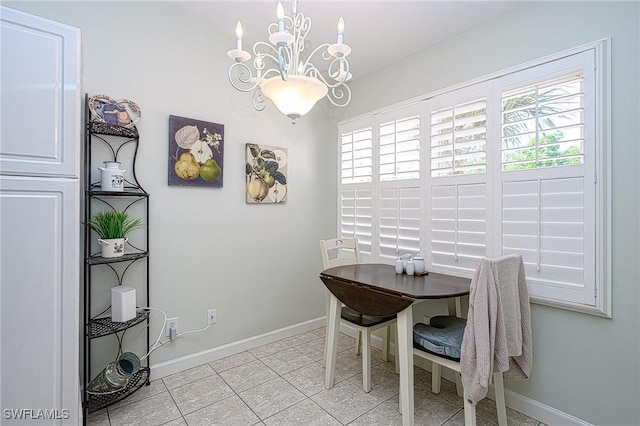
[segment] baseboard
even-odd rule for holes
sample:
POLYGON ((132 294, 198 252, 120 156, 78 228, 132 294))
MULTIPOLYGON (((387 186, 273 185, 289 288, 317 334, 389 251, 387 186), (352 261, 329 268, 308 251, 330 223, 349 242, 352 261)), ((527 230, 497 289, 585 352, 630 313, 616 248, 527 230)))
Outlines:
POLYGON ((562 411, 512 391, 505 389, 505 401, 507 406, 541 422, 548 425, 560 425, 593 426, 592 424, 562 411))
MULTIPOLYGON (((156 380, 210 362, 270 343, 324 326, 327 318, 321 317, 252 337, 208 350, 167 361, 151 365, 150 380, 156 380)), ((569 414, 512 391, 505 389, 506 406, 548 425, 559 425, 592 426, 591 424, 569 414)), ((428 371, 431 371, 431 362, 417 357, 414 364, 428 371)), ((356 335, 355 329, 341 323, 339 331, 352 337, 356 335)), ((382 349, 382 339, 374 334, 372 338, 372 345, 378 349, 382 349)), ((442 375, 446 380, 454 381, 453 372, 443 368, 442 375)), ((492 386, 487 397, 494 399, 492 386)), ((395 354, 395 346, 392 338, 391 353, 395 354)))
POLYGON ((156 364, 150 365, 150 380, 155 380, 196 367, 203 364, 214 361, 273 342, 318 328, 323 326, 327 323, 325 317, 321 317, 259 335, 208 350, 199 352, 156 364))

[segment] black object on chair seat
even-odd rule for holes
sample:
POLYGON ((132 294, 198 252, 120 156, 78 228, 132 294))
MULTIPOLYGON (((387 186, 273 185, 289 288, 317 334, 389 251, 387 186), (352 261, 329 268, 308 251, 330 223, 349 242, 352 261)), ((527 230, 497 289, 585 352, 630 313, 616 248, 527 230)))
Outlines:
POLYGON ((361 326, 366 327, 371 327, 395 319, 396 317, 395 315, 389 316, 374 316, 362 314, 348 307, 343 306, 341 312, 341 318, 351 323, 361 326))
POLYGON ((459 361, 466 320, 453 316, 437 316, 431 318, 430 325, 422 323, 418 323, 414 326, 413 333, 414 344, 420 349, 452 360, 459 361))

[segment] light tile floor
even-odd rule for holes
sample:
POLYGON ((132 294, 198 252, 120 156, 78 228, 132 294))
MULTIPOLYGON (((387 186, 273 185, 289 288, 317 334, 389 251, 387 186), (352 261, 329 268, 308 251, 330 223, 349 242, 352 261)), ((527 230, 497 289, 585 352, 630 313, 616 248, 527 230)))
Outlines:
MULTIPOLYGON (((335 386, 331 390, 324 389, 323 353, 325 328, 322 327, 154 381, 122 401, 90 415, 86 424, 93 426, 150 425, 227 425, 340 426, 402 425, 402 420, 398 410, 399 377, 395 372, 394 361, 382 362, 380 350, 372 349, 372 388, 370 394, 362 391, 361 358, 354 353, 355 339, 343 334, 339 336, 335 386)), ((463 401, 455 392, 455 385, 443 379, 441 394, 436 395, 431 392, 431 377, 428 371, 415 367, 415 424, 423 426, 439 425, 456 426, 464 424, 463 401)), ((485 398, 477 406, 477 425, 482 426, 498 424, 494 401, 485 398)), ((507 408, 509 425, 543 426, 540 422, 507 408)))

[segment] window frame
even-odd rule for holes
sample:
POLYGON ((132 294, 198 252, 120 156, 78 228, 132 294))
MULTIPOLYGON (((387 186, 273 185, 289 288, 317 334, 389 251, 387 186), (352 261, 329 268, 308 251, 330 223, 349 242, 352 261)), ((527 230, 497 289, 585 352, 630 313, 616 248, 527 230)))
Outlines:
MULTIPOLYGON (((489 85, 490 89, 486 91, 487 116, 500 117, 502 88, 494 85, 492 81, 584 52, 592 51, 594 62, 595 93, 585 93, 585 101, 594 100, 593 119, 585 117, 584 124, 586 131, 592 132, 595 138, 593 150, 595 151, 589 158, 594 164, 584 164, 585 170, 594 169, 593 181, 595 185, 594 198, 584 204, 585 209, 595 207, 596 211, 593 224, 584 223, 584 229, 593 229, 595 267, 593 287, 595 299, 594 305, 531 296, 534 303, 611 318, 611 227, 611 117, 610 38, 605 38, 487 75, 361 115, 338 123, 338 163, 341 164, 341 136, 344 129, 354 130, 361 126, 371 126, 373 130, 373 181, 367 184, 372 191, 372 253, 363 255, 363 261, 388 263, 388 259, 381 259, 375 248, 379 243, 379 190, 389 182, 379 182, 379 130, 382 117, 397 115, 404 109, 420 111, 420 208, 422 212, 420 222, 421 253, 426 253, 427 242, 431 237, 431 230, 429 225, 430 191, 432 184, 431 170, 430 135, 425 124, 430 123, 430 100, 442 95, 461 93, 467 89, 473 92, 473 86, 489 85)), ((487 255, 496 256, 496 247, 501 247, 502 232, 493 232, 492 225, 487 225, 486 247, 487 255)), ((495 185, 501 184, 500 170, 487 167, 486 174, 487 198, 493 201, 495 185)), ((338 218, 338 235, 341 235, 341 191, 348 187, 357 188, 358 184, 342 184, 339 166, 337 184, 338 218)), ((500 150, 487 149, 487 164, 496 162, 501 165, 500 158, 488 158, 500 154, 500 150)), ((487 206, 487 216, 500 213, 502 206, 489 202, 487 206)), ((487 141, 494 140, 496 130, 495 123, 487 123, 487 141)), ((590 177, 584 172, 585 186, 590 177)), ((471 276, 463 271, 459 276, 471 276)))

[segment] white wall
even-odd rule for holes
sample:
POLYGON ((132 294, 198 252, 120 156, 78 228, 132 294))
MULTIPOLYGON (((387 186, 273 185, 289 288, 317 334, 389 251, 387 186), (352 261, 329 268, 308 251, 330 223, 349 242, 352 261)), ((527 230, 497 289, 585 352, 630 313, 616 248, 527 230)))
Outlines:
MULTIPOLYGON (((534 370, 531 379, 521 382, 507 382, 506 387, 532 399, 592 423, 602 425, 640 425, 640 353, 639 238, 639 104, 640 2, 534 2, 405 59, 375 73, 358 78, 351 84, 353 99, 347 110, 337 110, 338 119, 348 118, 494 72, 512 66, 606 37, 612 37, 612 125, 613 315, 612 320, 538 305, 532 308, 534 340, 534 370)), ((420 305, 413 315, 420 319, 420 305)))
MULTIPOLYGON (((213 348, 322 316, 325 308, 324 288, 317 275, 322 269, 318 240, 330 237, 335 230, 329 227, 333 211, 327 207, 328 188, 325 179, 328 153, 327 138, 330 130, 325 105, 293 124, 270 104, 263 113, 256 113, 251 106, 251 95, 234 91, 227 80, 228 59, 225 52, 234 44, 233 24, 227 32, 223 23, 216 29, 184 15, 160 2, 2 2, 7 6, 80 28, 82 32, 82 91, 91 95, 100 94, 133 100, 141 107, 141 120, 138 127, 141 138, 137 171, 138 180, 150 194, 150 228, 151 305, 179 318, 180 332, 206 326, 207 309, 216 308, 218 323, 204 333, 184 337, 155 351, 152 357, 152 365, 213 348), (169 114, 225 124, 224 187, 220 189, 167 186, 169 114), (288 147, 288 202, 282 205, 246 205, 244 196, 245 143, 288 147)), ((96 354, 96 364, 114 357, 113 348, 96 354)), ((158 334, 160 320, 152 326, 152 338, 158 334)), ((96 290, 108 297, 108 285, 96 290)))

